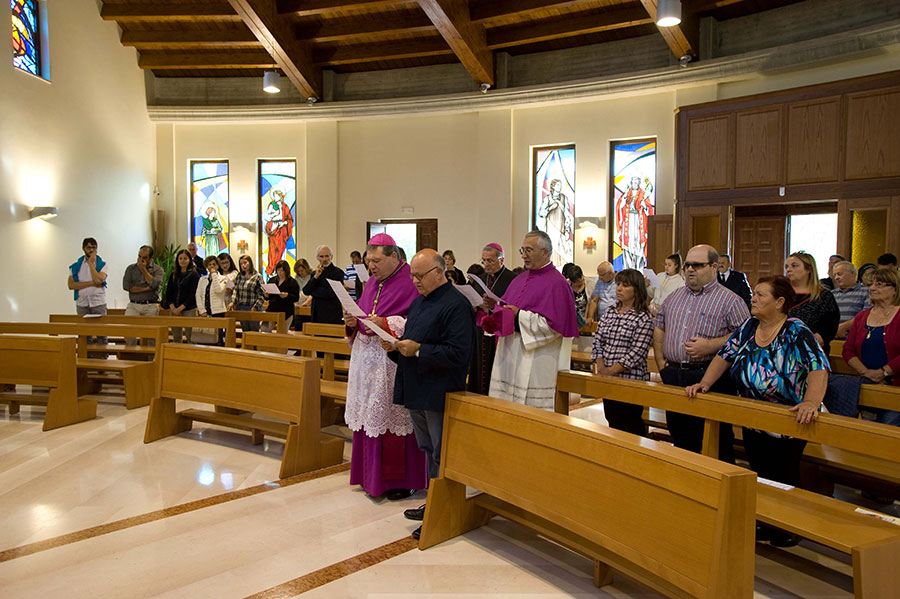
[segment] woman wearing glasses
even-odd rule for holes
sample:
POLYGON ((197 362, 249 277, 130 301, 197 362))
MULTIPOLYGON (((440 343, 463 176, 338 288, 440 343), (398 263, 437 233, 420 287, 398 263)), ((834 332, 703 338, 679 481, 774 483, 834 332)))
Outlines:
POLYGON ((796 295, 796 302, 790 312, 788 317, 800 319, 813 332, 818 343, 824 348, 826 355, 829 353, 830 343, 835 337, 840 321, 840 310, 832 293, 820 284, 815 260, 812 255, 802 251, 792 253, 784 262, 785 277, 789 280, 796 295))
MULTIPOLYGON (((872 308, 861 311, 854 319, 843 348, 843 356, 848 365, 860 374, 868 383, 900 385, 900 378, 897 374, 900 369, 900 274, 895 270, 882 268, 873 271, 869 290, 872 308)), ((876 410, 878 422, 900 426, 900 411, 876 410)))

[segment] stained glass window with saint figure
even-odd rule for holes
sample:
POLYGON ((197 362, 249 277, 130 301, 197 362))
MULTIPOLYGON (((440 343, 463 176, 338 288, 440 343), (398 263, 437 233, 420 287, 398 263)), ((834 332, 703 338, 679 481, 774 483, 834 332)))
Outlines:
POLYGON ((297 257, 295 236, 296 208, 295 180, 296 176, 296 160, 260 160, 258 164, 258 211, 260 222, 258 227, 260 255, 260 270, 270 277, 274 276, 276 264, 281 260, 286 260, 292 270, 297 257))
POLYGON ((230 228, 229 213, 229 163, 225 161, 190 161, 191 181, 191 240, 197 244, 197 256, 205 257, 229 251, 228 238, 230 228))
POLYGON ((40 76, 40 60, 39 51, 40 47, 37 0, 10 0, 12 24, 13 65, 18 68, 33 75, 40 76))
POLYGON ((551 260, 555 266, 559 267, 574 260, 575 202, 575 145, 538 147, 533 148, 532 164, 533 168, 532 217, 532 228, 545 232, 550 236, 552 244, 551 260))
POLYGON ((655 215, 656 153, 656 138, 637 140, 613 141, 610 145, 610 219, 611 223, 610 240, 612 261, 615 271, 631 268, 641 270, 647 267, 648 217, 655 215))

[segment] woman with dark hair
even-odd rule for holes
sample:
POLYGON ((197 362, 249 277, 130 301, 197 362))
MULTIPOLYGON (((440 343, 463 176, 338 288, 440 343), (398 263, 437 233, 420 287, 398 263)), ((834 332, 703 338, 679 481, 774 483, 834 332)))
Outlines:
MULTIPOLYGON (((200 276, 188 250, 182 249, 176 254, 175 267, 169 277, 163 302, 163 306, 168 309, 171 316, 197 316, 196 291, 200 276)), ((182 330, 186 342, 191 343, 192 328, 172 327, 173 342, 182 343, 182 330)))
MULTIPOLYGON (((788 316, 797 298, 792 283, 784 276, 768 276, 760 279, 755 288, 751 301, 751 317, 731 335, 705 372, 701 382, 686 388, 686 394, 693 398, 698 392, 705 393, 728 369, 740 396, 785 405, 802 425, 815 421, 826 391, 829 366, 828 358, 808 327, 801 320, 788 316)), ((805 440, 744 428, 743 437, 748 460, 752 469, 761 477, 792 485, 799 484, 799 463, 806 444, 805 440)), ((759 532, 761 541, 765 537, 778 547, 796 544, 796 537, 766 528, 759 532)))
POLYGON ((471 274, 477 277, 481 277, 485 274, 485 270, 483 266, 477 263, 474 263, 467 268, 466 274, 471 274))
POLYGON ((792 253, 784 262, 785 277, 789 280, 797 299, 787 316, 801 320, 813 333, 816 339, 828 355, 831 341, 835 338, 840 321, 840 310, 831 291, 824 288, 820 282, 814 257, 810 254, 801 251, 792 253))
MULTIPOLYGON (((881 268, 873 271, 869 290, 872 307, 858 313, 854 319, 841 353, 849 366, 858 372, 866 383, 900 385, 900 295, 900 274, 891 268, 881 268)), ((877 409, 877 422, 900 426, 900 411, 877 409)))
MULTIPOLYGON (((279 312, 284 313, 286 328, 290 328, 294 314, 294 304, 299 299, 300 291, 298 284, 291 276, 291 268, 287 261, 283 260, 276 263, 275 270, 276 275, 270 278, 269 283, 277 284, 280 294, 268 294, 268 306, 266 311, 274 313, 279 312)), ((270 323, 264 323, 265 327, 265 332, 271 332, 272 328, 270 323)))
POLYGON ((594 283, 585 278, 581 267, 574 264, 570 263, 567 270, 564 266, 564 275, 568 280, 573 292, 575 300, 576 312, 579 328, 585 326, 586 322, 586 310, 589 303, 589 299, 593 291, 594 283))
POLYGON ((222 252, 217 256, 219 268, 218 273, 226 278, 226 303, 230 304, 233 293, 234 284, 239 272, 230 254, 226 252, 222 252))
MULTIPOLYGON (((617 304, 611 307, 600 317, 592 345, 592 373, 637 380, 649 380, 647 358, 654 331, 653 320, 649 310, 649 302, 643 272, 633 269, 626 269, 615 275, 617 304)), ((603 399, 604 413, 610 427, 643 436, 646 432, 642 416, 643 406, 603 399)))
MULTIPOLYGON (((228 278, 218 272, 220 261, 216 256, 207 256, 204 260, 204 266, 207 270, 208 274, 200 278, 195 295, 199 316, 204 316, 224 318, 227 310, 227 304, 228 278)), ((217 343, 220 347, 225 345, 225 333, 224 328, 218 328, 217 343)))
POLYGON ((684 286, 685 282, 682 272, 682 259, 679 253, 675 253, 668 256, 665 260, 664 269, 664 273, 659 276, 659 286, 655 288, 650 288, 649 293, 652 300, 650 308, 652 314, 656 314, 662 305, 666 297, 679 288, 684 286))
MULTIPOLYGON (((261 311, 265 297, 265 293, 262 288, 262 282, 261 275, 256 271, 251 257, 243 254, 239 259, 240 272, 238 273, 234 282, 233 301, 228 308, 240 311, 261 311)), ((259 321, 249 321, 241 320, 241 327, 243 331, 259 331, 260 327, 259 321)))
POLYGON ((462 285, 466 283, 466 276, 461 270, 455 267, 456 260, 454 252, 448 249, 443 252, 442 256, 446 263, 445 275, 450 282, 458 285, 462 285))

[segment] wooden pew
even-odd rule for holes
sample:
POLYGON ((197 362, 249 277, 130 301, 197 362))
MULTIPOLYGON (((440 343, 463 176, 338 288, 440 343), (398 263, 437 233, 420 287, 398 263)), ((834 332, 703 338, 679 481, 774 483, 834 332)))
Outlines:
MULTIPOLYGON (((237 322, 244 321, 267 322, 273 324, 275 328, 275 332, 281 334, 286 333, 287 329, 283 312, 242 311, 232 310, 225 313, 227 318, 234 318, 237 322)), ((241 331, 244 332, 251 332, 249 331, 241 331)))
POLYGON ((0 334, 0 383, 22 384, 49 388, 49 394, 21 394, 13 392, 0 392, 0 403, 9 404, 9 415, 19 413, 19 405, 45 405, 46 409, 42 430, 45 431, 96 418, 97 400, 80 398, 78 392, 76 361, 76 341, 75 337, 0 334))
POLYGON ((250 431, 255 435, 268 435, 286 439, 280 472, 282 478, 341 463, 343 456, 343 440, 321 434, 318 361, 309 358, 279 356, 236 349, 168 343, 162 346, 161 363, 158 381, 158 395, 151 402, 144 438, 145 443, 190 430, 194 420, 250 431), (225 408, 238 413, 188 409, 177 412, 175 403, 177 399, 206 403, 225 408), (240 412, 263 415, 280 421, 260 419, 240 412))
MULTIPOLYGON (((562 414, 568 413, 567 393, 573 392, 689 414, 706 419, 703 451, 713 458, 717 454, 719 421, 787 435, 896 463, 900 460, 900 428, 822 413, 813 425, 802 426, 784 406, 711 393, 688 399, 683 388, 615 377, 563 371, 558 374, 555 411, 562 414)), ((851 555, 853 562, 855 597, 874 598, 892 596, 900 582, 900 527, 856 511, 856 506, 797 488, 784 489, 759 482, 756 519, 851 555)))
POLYGON ((311 306, 296 306, 295 304, 295 309, 294 313, 295 317, 306 316, 311 316, 311 306))
POLYGON ((83 323, 87 321, 99 324, 123 324, 145 326, 157 326, 187 328, 225 328, 225 347, 236 347, 236 322, 234 318, 228 317, 220 318, 198 317, 154 316, 104 316, 87 319, 79 315, 61 314, 51 314, 49 318, 51 323, 83 323))
POLYGON ((128 410, 148 405, 155 389, 158 348, 167 341, 168 333, 166 327, 152 326, 145 322, 139 325, 113 325, 95 322, 96 318, 78 324, 60 323, 0 323, 0 333, 10 333, 40 335, 70 335, 78 337, 76 363, 79 380, 79 394, 100 390, 95 386, 91 386, 91 382, 106 382, 123 385, 125 393, 125 404, 128 410), (125 351, 142 347, 153 350, 154 361, 117 359, 89 358, 89 351, 104 346, 88 345, 88 338, 97 336, 115 337, 119 336, 155 342, 155 345, 125 346, 125 351), (108 374, 93 375, 89 372, 99 372, 108 374))
POLYGON ((484 524, 494 514, 522 523, 548 538, 595 560, 595 583, 599 586, 611 583, 613 569, 671 597, 721 598, 749 598, 753 595, 755 474, 746 470, 650 440, 643 439, 582 420, 471 393, 448 393, 445 410, 440 478, 431 480, 419 548, 425 549, 484 524), (484 492, 466 500, 466 485, 484 492))
POLYGON ((327 337, 345 337, 346 332, 343 324, 316 323, 308 322, 303 324, 302 331, 303 335, 327 337))
POLYGON ((335 373, 335 355, 345 355, 350 353, 351 349, 344 338, 319 337, 291 334, 280 335, 248 332, 242 337, 242 348, 246 349, 284 354, 289 351, 301 351, 303 356, 315 359, 318 352, 324 355, 320 360, 321 368, 320 395, 322 399, 321 414, 322 422, 332 424, 341 412, 338 406, 346 405, 347 382, 336 380, 335 373))

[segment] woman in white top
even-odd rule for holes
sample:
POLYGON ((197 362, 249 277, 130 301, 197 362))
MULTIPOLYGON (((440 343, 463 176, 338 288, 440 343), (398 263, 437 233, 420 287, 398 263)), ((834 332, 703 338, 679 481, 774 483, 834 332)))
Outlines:
POLYGON ((650 311, 654 315, 658 312, 665 298, 677 289, 685 285, 685 280, 681 273, 682 265, 682 259, 679 253, 674 253, 666 258, 665 263, 665 273, 659 276, 659 286, 654 288, 648 288, 648 293, 652 300, 650 306, 650 311))
MULTIPOLYGON (((199 316, 224 317, 227 309, 227 301, 226 297, 228 278, 218 272, 219 268, 219 262, 215 256, 208 256, 204 261, 204 267, 208 270, 208 274, 202 277, 198 283, 196 294, 197 308, 199 316)), ((219 329, 219 345, 224 345, 224 329, 219 329)))

